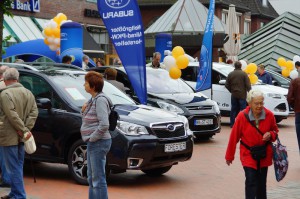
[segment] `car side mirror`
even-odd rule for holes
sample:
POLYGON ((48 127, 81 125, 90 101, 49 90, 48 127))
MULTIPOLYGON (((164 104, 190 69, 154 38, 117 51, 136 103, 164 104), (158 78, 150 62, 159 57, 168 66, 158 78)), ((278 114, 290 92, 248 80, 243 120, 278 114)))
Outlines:
POLYGON ((225 85, 226 84, 226 80, 220 80, 219 83, 221 85, 225 85))
POLYGON ((279 85, 277 81, 276 80, 272 80, 272 83, 274 86, 278 86, 279 85))
POLYGON ((46 98, 40 98, 36 100, 37 106, 39 108, 50 110, 52 107, 52 105, 50 99, 46 98))

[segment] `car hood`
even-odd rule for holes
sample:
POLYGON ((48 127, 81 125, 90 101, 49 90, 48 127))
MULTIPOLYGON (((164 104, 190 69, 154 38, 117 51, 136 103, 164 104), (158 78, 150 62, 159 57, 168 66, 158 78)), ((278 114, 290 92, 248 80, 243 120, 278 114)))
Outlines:
POLYGON ((115 109, 119 114, 121 120, 138 124, 149 126, 150 123, 167 122, 173 121, 174 122, 182 122, 184 121, 183 116, 178 115, 175 113, 169 112, 162 109, 157 108, 144 105, 117 105, 115 109))
POLYGON ((159 94, 151 93, 149 94, 158 98, 166 100, 170 100, 182 105, 196 103, 203 102, 209 100, 206 96, 201 93, 184 93, 166 94, 159 94))
POLYGON ((288 91, 288 89, 277 86, 270 85, 266 84, 256 84, 252 86, 254 90, 255 89, 258 89, 265 93, 278 93, 283 95, 287 95, 288 91))

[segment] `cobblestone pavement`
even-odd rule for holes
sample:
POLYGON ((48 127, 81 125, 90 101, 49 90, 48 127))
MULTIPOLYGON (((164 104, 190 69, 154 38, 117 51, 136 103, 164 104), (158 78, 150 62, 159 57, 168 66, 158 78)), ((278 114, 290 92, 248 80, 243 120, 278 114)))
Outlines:
MULTIPOLYGON (((233 163, 229 168, 225 163, 224 157, 230 131, 228 118, 222 118, 222 132, 209 141, 199 141, 195 143, 193 156, 191 160, 174 166, 170 171, 163 176, 158 178, 152 178, 145 175, 139 171, 132 171, 122 174, 115 174, 111 175, 108 181, 108 190, 110 199, 180 199, 238 199, 244 198, 244 172, 239 160, 238 152, 233 163)), ((37 184, 33 182, 31 170, 28 164, 25 167, 25 183, 28 199, 79 199, 88 198, 88 187, 76 184, 71 178, 69 174, 66 165, 41 163, 35 164, 37 180, 37 184)), ((277 182, 275 178, 273 166, 269 167, 268 180, 268 199, 275 199, 279 198, 294 199, 300 198, 300 160, 294 125, 294 118, 292 117, 279 123, 281 143, 287 146, 290 164, 287 176, 281 182, 277 182)), ((0 189, 0 196, 7 194, 10 189, 0 189)))

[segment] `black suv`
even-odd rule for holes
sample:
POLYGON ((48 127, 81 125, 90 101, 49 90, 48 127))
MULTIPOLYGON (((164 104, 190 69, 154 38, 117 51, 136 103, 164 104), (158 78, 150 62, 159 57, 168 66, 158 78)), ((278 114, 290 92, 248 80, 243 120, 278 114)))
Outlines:
MULTIPOLYGON (((163 69, 154 69, 150 67, 146 67, 147 87, 147 92, 148 96, 147 105, 160 108, 185 116, 189 122, 189 127, 196 138, 207 139, 220 132, 221 128, 221 117, 219 108, 216 102, 203 95, 200 93, 196 93, 190 86, 180 79, 170 79, 169 72, 163 69)), ((137 97, 135 96, 133 88, 127 75, 124 67, 114 67, 117 71, 117 81, 122 82, 129 90, 128 94, 134 99, 138 101, 137 97)), ((89 69, 100 73, 104 73, 105 69, 110 66, 103 66, 89 69)))
MULTIPOLYGON (((87 73, 75 67, 64 65, 46 65, 36 64, 36 66, 31 66, 23 64, 10 64, 2 63, 19 69, 20 75, 20 83, 34 94, 39 110, 39 114, 35 125, 32 131, 36 141, 37 147, 37 151, 30 156, 35 160, 49 162, 68 164, 69 170, 75 180, 81 184, 87 184, 86 145, 82 140, 80 132, 81 122, 81 116, 80 111, 82 106, 91 96, 84 91, 84 75, 87 73)), ((171 167, 179 162, 185 161, 191 158, 193 150, 193 139, 188 127, 188 122, 186 118, 157 108, 137 104, 129 97, 107 82, 104 83, 104 91, 110 98, 115 106, 115 110, 119 113, 120 117, 117 127, 114 131, 110 132, 112 137, 112 145, 107 157, 107 171, 114 173, 124 172, 129 169, 140 170, 149 175, 160 175, 168 171, 171 167)))

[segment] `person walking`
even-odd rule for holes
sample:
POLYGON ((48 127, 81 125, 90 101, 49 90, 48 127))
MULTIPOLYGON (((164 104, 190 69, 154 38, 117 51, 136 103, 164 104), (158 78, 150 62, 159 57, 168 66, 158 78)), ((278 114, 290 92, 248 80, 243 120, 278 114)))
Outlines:
MULTIPOLYGON (((10 187, 10 179, 5 167, 4 160, 3 162, 3 157, 4 155, 2 150, 2 146, 0 146, 0 162, 1 176, 1 180, 0 187, 10 187)), ((4 89, 6 86, 3 80, 3 75, 5 71, 5 70, 9 68, 8 66, 2 65, 4 66, 0 66, 0 90, 4 89)))
POLYGON ((23 177, 23 166, 25 153, 24 148, 24 142, 28 140, 32 136, 31 131, 34 125, 38 115, 38 111, 34 96, 31 92, 18 83, 19 73, 15 68, 9 68, 4 72, 3 77, 6 87, 1 91, 0 98, 0 129, 5 129, 5 131, 0 131, 0 146, 2 146, 3 158, 7 172, 11 180, 11 190, 9 194, 0 198, 2 199, 26 199, 23 177))
POLYGON ((245 174, 246 181, 245 182, 245 199, 267 199, 266 188, 268 167, 272 164, 272 158, 273 154, 271 142, 273 142, 277 139, 278 133, 278 129, 275 118, 272 112, 264 107, 264 97, 262 92, 257 90, 251 90, 247 96, 247 101, 249 105, 245 110, 240 112, 236 118, 235 124, 232 129, 227 148, 225 158, 228 166, 233 162, 236 149, 236 145, 240 140, 240 158, 245 174), (249 148, 254 146, 262 148, 265 153, 257 154, 262 156, 262 159, 256 161, 252 156, 249 148))
POLYGON ((113 68, 106 68, 104 72, 104 76, 107 80, 108 82, 112 84, 120 90, 125 93, 126 93, 126 90, 124 84, 122 82, 118 82, 116 79, 117 75, 117 70, 113 68))
POLYGON ((104 81, 102 75, 98 73, 93 71, 89 71, 85 76, 85 82, 84 86, 87 93, 91 94, 91 98, 82 108, 82 118, 81 135, 84 142, 87 142, 87 166, 88 170, 87 172, 89 187, 89 199, 108 199, 106 176, 105 170, 106 160, 106 156, 110 149, 112 141, 111 136, 108 130, 109 128, 109 121, 110 107, 112 104, 111 100, 105 95, 102 91, 104 85, 104 81))
POLYGON ((265 71, 265 69, 264 65, 260 64, 259 66, 258 64, 257 73, 258 79, 262 81, 263 83, 272 85, 272 78, 270 74, 265 71))
POLYGON ((226 80, 226 82, 225 86, 229 91, 231 94, 231 102, 230 123, 230 127, 232 128, 234 124, 235 119, 238 113, 246 107, 246 99, 247 91, 251 91, 251 86, 250 81, 246 73, 241 70, 242 64, 238 61, 234 63, 234 67, 235 67, 234 71, 230 72, 226 80))
MULTIPOLYGON (((298 78, 293 79, 290 84, 288 91, 287 100, 290 106, 293 107, 295 114, 295 125, 298 143, 299 151, 300 153, 300 78, 298 75, 298 78)), ((300 63, 298 60, 295 64, 296 69, 300 75, 300 63)))

